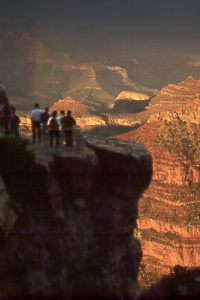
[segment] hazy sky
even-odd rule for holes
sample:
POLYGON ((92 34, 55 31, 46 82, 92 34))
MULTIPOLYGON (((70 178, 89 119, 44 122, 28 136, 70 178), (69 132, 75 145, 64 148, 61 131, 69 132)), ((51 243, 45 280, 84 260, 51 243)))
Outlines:
POLYGON ((105 27, 121 29, 136 29, 138 28, 149 29, 153 28, 174 29, 184 30, 189 28, 193 30, 200 29, 200 0, 0 0, 0 16, 8 16, 21 17, 36 24, 42 25, 45 28, 53 30, 70 28, 72 26, 92 24, 100 25, 105 27))

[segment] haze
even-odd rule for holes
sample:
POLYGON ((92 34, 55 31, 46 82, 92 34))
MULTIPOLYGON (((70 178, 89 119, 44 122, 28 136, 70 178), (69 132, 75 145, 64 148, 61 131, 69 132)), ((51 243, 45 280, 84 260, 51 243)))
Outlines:
POLYGON ((23 1, 9 0, 0 0, 1 11, 0 16, 5 17, 17 17, 22 18, 39 25, 43 27, 47 32, 56 33, 64 32, 74 27, 92 24, 106 28, 126 32, 127 30, 142 31, 148 33, 150 32, 170 30, 172 32, 176 30, 180 31, 184 30, 185 32, 189 31, 195 35, 200 28, 200 21, 199 16, 200 2, 197 0, 124 0, 39 0, 27 0, 23 1))

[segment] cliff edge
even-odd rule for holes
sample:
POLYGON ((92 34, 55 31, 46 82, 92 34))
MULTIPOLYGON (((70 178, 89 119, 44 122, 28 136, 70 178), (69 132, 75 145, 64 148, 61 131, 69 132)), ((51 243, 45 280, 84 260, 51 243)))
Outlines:
POLYGON ((1 236, 3 236, 0 252, 0 296, 5 299, 18 298, 69 299, 98 299, 134 299, 139 292, 138 281, 138 269, 142 254, 140 243, 133 235, 138 215, 138 201, 143 192, 148 188, 152 174, 152 162, 150 153, 139 144, 113 140, 88 140, 84 149, 74 152, 67 152, 64 148, 51 154, 47 149, 36 151, 27 150, 26 141, 17 141, 7 138, 1 138, 1 159, 0 163, 2 182, 2 191, 0 200, 4 208, 1 213, 6 212, 6 216, 1 223, 1 236))

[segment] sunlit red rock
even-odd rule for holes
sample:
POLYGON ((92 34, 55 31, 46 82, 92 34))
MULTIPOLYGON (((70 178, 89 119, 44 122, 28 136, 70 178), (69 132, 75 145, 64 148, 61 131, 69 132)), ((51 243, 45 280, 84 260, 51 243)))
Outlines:
MULTIPOLYGON (((168 273, 175 264, 192 267, 200 265, 200 246, 199 242, 200 236, 200 213, 199 209, 200 203, 200 141, 199 137, 200 125, 200 100, 197 94, 200 82, 190 77, 177 86, 175 84, 173 90, 177 92, 175 104, 177 104, 181 98, 185 104, 178 104, 177 109, 171 109, 165 112, 159 112, 151 116, 146 124, 134 131, 120 136, 121 139, 136 141, 144 144, 151 153, 153 158, 153 179, 149 189, 143 196, 140 202, 138 226, 137 236, 139 237, 142 243, 143 253, 143 270, 141 273, 141 282, 146 280, 146 282, 151 283, 163 273, 168 273), (180 96, 180 91, 184 91, 184 101, 180 96), (147 272, 151 273, 149 276, 147 272)), ((168 93, 167 98, 171 104, 173 95, 168 93)), ((159 105, 162 106, 164 101, 160 101, 159 105)))

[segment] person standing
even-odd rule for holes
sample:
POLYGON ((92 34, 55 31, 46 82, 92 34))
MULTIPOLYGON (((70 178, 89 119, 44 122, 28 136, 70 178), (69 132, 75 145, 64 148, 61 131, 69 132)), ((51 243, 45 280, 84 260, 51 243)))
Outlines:
POLYGON ((14 136, 17 139, 19 139, 20 135, 19 134, 19 125, 21 122, 20 118, 16 115, 16 109, 15 107, 11 107, 9 119, 9 123, 10 135, 14 136))
POLYGON ((0 104, 2 108, 3 106, 3 120, 0 121, 2 121, 1 124, 4 128, 4 134, 8 135, 9 133, 9 122, 10 110, 10 106, 8 98, 4 89, 0 86, 0 104))
POLYGON ((65 139, 64 134, 63 117, 64 119, 65 115, 65 111, 64 110, 60 110, 60 115, 59 122, 61 127, 60 130, 60 140, 61 144, 63 144, 65 139))
POLYGON ((62 123, 63 121, 63 125, 65 137, 65 142, 67 147, 72 147, 73 145, 73 126, 77 125, 75 120, 72 116, 71 114, 71 110, 68 110, 67 113, 67 115, 63 118, 62 123))
POLYGON ((4 122, 5 118, 3 105, 0 104, 0 134, 3 134, 4 132, 4 122))
POLYGON ((32 125, 32 137, 33 143, 36 143, 36 134, 38 138, 38 142, 40 145, 41 139, 41 115, 42 111, 40 110, 39 105, 38 103, 35 103, 34 108, 31 113, 30 116, 31 121, 32 125))
POLYGON ((59 124, 60 126, 59 119, 57 117, 57 111, 55 111, 57 110, 53 111, 51 117, 48 121, 48 123, 47 125, 49 129, 49 146, 52 147, 55 139, 56 144, 56 147, 59 147, 59 124))
POLYGON ((42 138, 43 142, 46 142, 47 141, 48 129, 47 124, 50 117, 49 110, 49 109, 47 106, 44 111, 41 113, 41 117, 42 131, 42 138))

